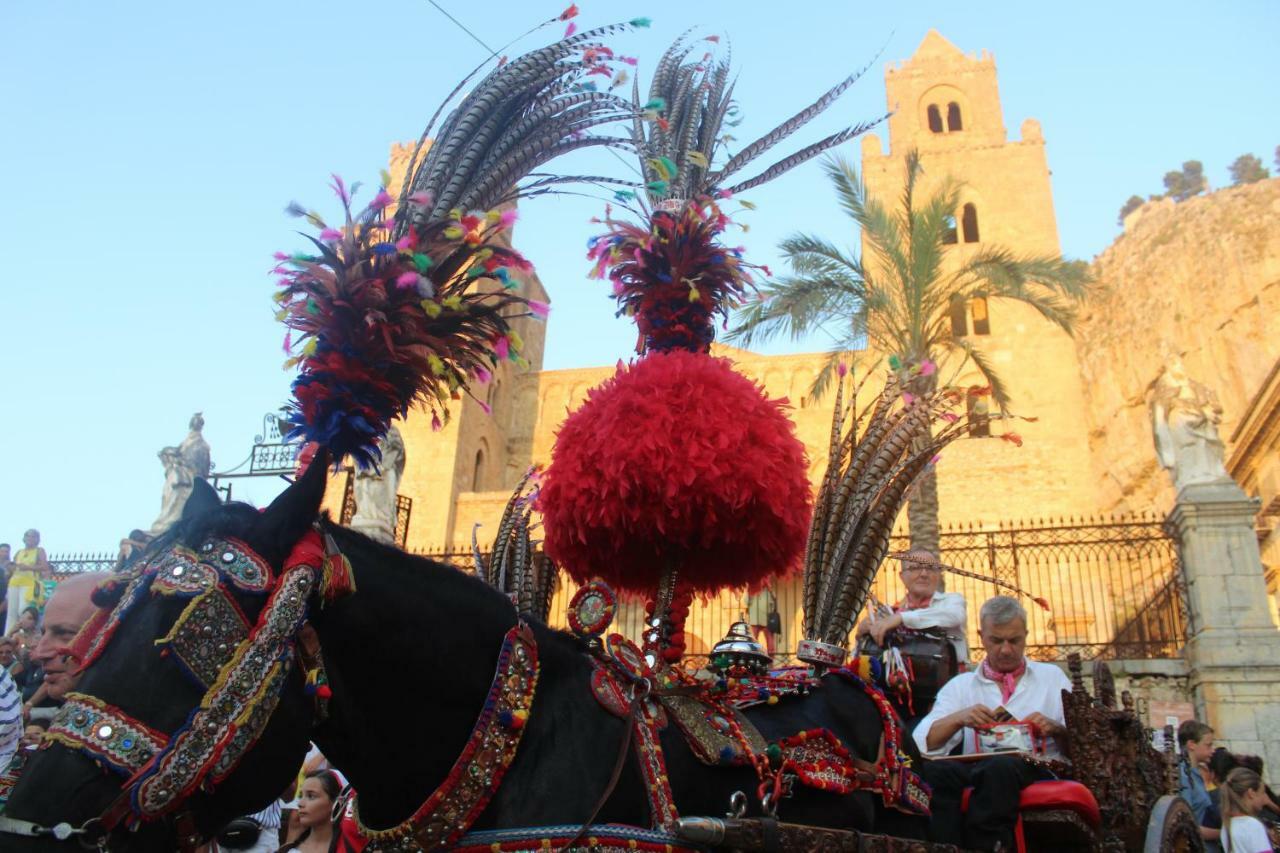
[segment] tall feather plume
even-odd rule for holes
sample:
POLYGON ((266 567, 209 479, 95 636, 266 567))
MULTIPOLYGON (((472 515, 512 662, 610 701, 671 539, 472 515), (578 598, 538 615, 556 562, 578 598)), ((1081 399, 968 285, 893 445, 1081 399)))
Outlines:
MULTIPOLYGON (((832 427, 832 447, 811 526, 803 586, 804 632, 807 639, 843 646, 870 590, 875 574, 887 554, 894 524, 915 483, 945 446, 965 433, 966 423, 950 412, 962 396, 950 387, 920 398, 902 393, 899 379, 891 374, 873 407, 860 415, 843 405, 843 394, 838 392, 832 427)), ((842 392, 845 379, 839 379, 842 392)))
POLYGON ((610 230, 590 243, 589 258, 595 262, 594 276, 611 279, 620 314, 635 316, 640 329, 638 352, 673 350, 709 351, 717 318, 727 316, 754 287, 753 271, 759 269, 743 260, 741 249, 724 246, 723 234, 733 223, 725 201, 734 191, 752 188, 775 178, 816 155, 871 128, 878 122, 865 122, 845 128, 803 148, 740 185, 726 190, 727 178, 825 111, 866 69, 849 76, 805 108, 716 169, 713 162, 727 142, 726 127, 737 123, 729 61, 714 56, 718 35, 695 41, 686 31, 668 49, 655 65, 647 98, 642 101, 638 84, 633 85, 633 124, 629 135, 639 157, 645 190, 637 197, 627 190, 616 195, 623 202, 635 201, 639 222, 632 223, 607 213, 604 223, 610 230))
POLYGON ((477 572, 484 581, 511 597, 519 612, 531 614, 543 621, 547 620, 559 570, 537 546, 532 537, 532 508, 538 496, 538 471, 532 467, 516 486, 505 508, 487 565, 476 548, 477 572))
MULTIPOLYGON (((365 208, 353 213, 353 190, 335 176, 333 186, 342 206, 343 220, 331 228, 320 215, 294 204, 288 209, 321 230, 312 252, 277 255, 279 317, 288 327, 286 368, 299 367, 290 414, 295 436, 330 448, 336 463, 349 456, 362 469, 379 463, 378 443, 392 419, 404 416, 415 401, 430 409, 437 428, 449 418, 451 402, 467 392, 472 379, 486 379, 502 359, 522 363, 520 339, 509 323, 518 316, 545 316, 545 306, 530 306, 517 288, 531 267, 504 236, 516 218, 514 209, 495 209, 521 196, 522 183, 530 173, 561 154, 591 145, 631 145, 629 140, 587 134, 589 130, 633 115, 629 101, 595 89, 594 79, 613 76, 613 52, 600 40, 634 25, 615 24, 583 32, 498 65, 451 108, 426 156, 420 156, 428 134, 479 68, 458 85, 430 121, 411 160, 409 172, 398 200, 383 186, 365 208)), ((533 182, 536 194, 550 192, 570 179, 543 175, 533 182)))

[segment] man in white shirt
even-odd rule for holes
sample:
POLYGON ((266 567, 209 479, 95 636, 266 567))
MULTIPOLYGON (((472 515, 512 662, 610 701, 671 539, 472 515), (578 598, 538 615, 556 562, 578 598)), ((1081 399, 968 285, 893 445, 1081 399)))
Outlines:
POLYGON ((924 549, 914 549, 897 555, 901 563, 900 577, 907 594, 892 613, 878 618, 873 622, 869 619, 862 621, 857 628, 857 636, 870 635, 880 648, 884 648, 886 635, 899 627, 914 631, 929 629, 945 633, 955 649, 958 662, 963 666, 969 662, 969 650, 966 636, 967 608, 963 594, 941 592, 942 565, 934 555, 924 549))
MULTIPOLYGON (((947 755, 959 746, 964 754, 978 753, 976 729, 1004 721, 1031 722, 1047 740, 1044 753, 1051 757, 1059 754, 1059 745, 1065 734, 1062 693, 1071 689, 1070 681, 1059 667, 1026 659, 1027 615, 1016 598, 997 596, 987 601, 980 610, 981 638, 986 657, 979 669, 956 676, 942 688, 930 713, 920 721, 912 737, 924 757, 947 755)), ((1020 791, 1031 782, 1052 777, 1047 770, 1015 756, 998 756, 975 762, 925 761, 921 773, 934 789, 933 807, 934 837, 972 849, 1011 849, 1020 791), (967 811, 961 815, 960 802, 964 787, 973 787, 967 811)))

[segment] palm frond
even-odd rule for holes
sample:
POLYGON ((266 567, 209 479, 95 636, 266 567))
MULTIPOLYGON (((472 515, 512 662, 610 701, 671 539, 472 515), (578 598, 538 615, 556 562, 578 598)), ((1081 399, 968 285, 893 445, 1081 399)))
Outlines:
POLYGON ((970 341, 963 338, 958 338, 953 341, 953 346, 963 352, 966 358, 972 362, 991 389, 993 399, 1003 414, 1007 413, 1011 399, 1008 388, 1004 381, 987 355, 970 341))

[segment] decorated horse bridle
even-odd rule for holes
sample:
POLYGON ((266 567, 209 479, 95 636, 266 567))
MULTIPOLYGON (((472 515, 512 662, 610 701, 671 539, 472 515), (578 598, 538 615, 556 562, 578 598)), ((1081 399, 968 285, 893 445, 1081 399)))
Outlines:
POLYGON ((191 679, 206 689, 201 701, 183 726, 169 737, 94 697, 71 692, 45 735, 45 744, 61 743, 126 778, 119 795, 101 815, 76 828, 64 823, 49 827, 0 816, 0 831, 30 837, 76 838, 102 849, 114 828, 173 814, 181 850, 194 850, 201 841, 191 812, 181 807, 195 790, 221 783, 257 743, 277 705, 295 657, 296 635, 306 619, 308 598, 318 587, 325 602, 353 591, 350 568, 330 538, 311 530, 294 546, 277 580, 268 564, 245 543, 231 537, 209 539, 195 552, 180 545, 138 564, 128 573, 105 582, 98 593, 119 596, 113 608, 99 610, 73 641, 70 652, 83 670, 99 657, 134 606, 149 594, 189 600, 168 634, 158 642, 191 679), (268 596, 255 624, 251 625, 230 590, 268 596))
MULTIPOLYGON (((84 669, 100 656, 135 605, 149 594, 188 599, 188 604, 160 644, 206 692, 185 725, 169 737, 95 697, 71 692, 45 737, 45 743, 61 743, 125 778, 120 793, 102 814, 75 828, 66 822, 49 827, 0 815, 0 833, 77 840, 103 850, 112 830, 173 814, 182 853, 195 850, 202 841, 185 801, 195 790, 220 784, 257 743, 277 705, 298 649, 296 636, 306 620, 308 599, 317 586, 324 603, 355 591, 349 565, 330 538, 311 531, 294 547, 276 583, 268 564, 246 544, 233 538, 208 540, 195 552, 179 545, 106 582, 100 593, 118 598, 112 610, 101 609, 74 640, 70 652, 84 669), (229 590, 269 596, 256 623, 251 626, 229 590)), ((468 831, 497 790, 518 749, 533 701, 539 670, 536 640, 530 627, 520 619, 505 635, 493 681, 478 721, 448 777, 409 818, 393 828, 378 830, 359 825, 374 851, 436 849, 452 845, 468 831)))

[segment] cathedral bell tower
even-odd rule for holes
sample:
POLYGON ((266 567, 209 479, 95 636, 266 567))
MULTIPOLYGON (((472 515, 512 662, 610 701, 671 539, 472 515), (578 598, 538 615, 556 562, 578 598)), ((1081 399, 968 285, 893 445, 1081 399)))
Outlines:
MULTIPOLYGON (((1039 122, 1030 118, 1021 123, 1021 140, 1008 140, 1000 102, 995 61, 989 52, 968 56, 935 30, 930 30, 910 59, 886 64, 889 151, 884 152, 880 136, 869 134, 861 138, 862 175, 868 195, 895 211, 899 202, 908 150, 919 150, 924 173, 916 192, 927 198, 948 175, 961 182, 959 209, 954 212, 954 243, 943 263, 952 270, 984 249, 999 246, 1020 256, 1061 254, 1044 141, 1039 122)), ((938 469, 941 521, 1079 514, 1095 506, 1078 358, 1072 338, 1028 306, 1007 300, 976 298, 952 311, 951 332, 981 349, 1010 390, 1013 412, 1037 421, 991 421, 989 438, 978 433, 947 450, 938 469), (1004 494, 990 485, 1006 478, 1017 480, 1020 506, 1007 506, 1004 494), (998 439, 1004 432, 1018 433, 1022 447, 998 439)), ((971 362, 955 380, 961 384, 985 384, 971 362)))

